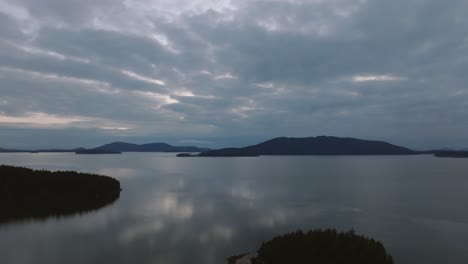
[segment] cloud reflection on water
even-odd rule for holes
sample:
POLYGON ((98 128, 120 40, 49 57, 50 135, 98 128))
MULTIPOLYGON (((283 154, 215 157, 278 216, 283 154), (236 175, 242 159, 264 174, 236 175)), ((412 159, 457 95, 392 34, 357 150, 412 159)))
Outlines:
MULTIPOLYGON (((61 162, 96 172, 107 172, 122 180, 124 189, 118 202, 111 207, 90 214, 57 221, 50 221, 0 229, 0 248, 8 252, 0 256, 0 263, 71 263, 163 263, 168 264, 191 263, 216 264, 225 263, 225 258, 231 255, 255 250, 261 242, 281 233, 302 229, 334 227, 343 230, 353 227, 359 232, 381 240, 400 263, 412 263, 426 254, 424 248, 431 248, 431 258, 422 258, 427 263, 438 263, 449 254, 453 264, 467 255, 462 249, 436 246, 456 241, 464 246, 468 232, 463 209, 466 201, 454 199, 464 195, 462 186, 466 186, 463 163, 458 170, 452 170, 454 164, 448 160, 434 160, 430 157, 276 157, 217 159, 213 158, 183 159, 172 157, 160 157, 150 154, 126 154, 118 157, 93 157, 61 156, 61 162), (429 197, 441 197, 443 189, 437 188, 442 173, 453 181, 447 183, 457 195, 445 195, 446 206, 442 208, 429 206, 440 204, 429 197), (417 184, 425 180, 435 184, 417 184), (418 191, 416 200, 413 191, 418 191), (444 217, 448 221, 438 221, 444 217)), ((37 154, 31 162, 60 167, 60 163, 46 155, 37 154)), ((18 162, 27 160, 25 153, 18 162)))

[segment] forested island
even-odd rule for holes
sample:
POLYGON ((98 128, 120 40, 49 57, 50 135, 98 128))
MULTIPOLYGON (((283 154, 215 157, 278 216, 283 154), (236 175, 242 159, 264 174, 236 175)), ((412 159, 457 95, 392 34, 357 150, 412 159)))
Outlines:
POLYGON ((62 153, 72 152, 78 154, 119 154, 127 152, 142 152, 146 153, 153 152, 176 152, 178 157, 253 157, 279 155, 292 156, 305 155, 328 156, 351 155, 432 155, 436 157, 455 158, 468 158, 468 150, 414 150, 401 146, 396 145, 383 141, 369 140, 345 137, 325 136, 319 136, 315 137, 305 137, 301 138, 287 137, 277 137, 257 144, 244 147, 233 147, 217 149, 202 148, 194 146, 175 146, 165 143, 157 143, 137 144, 122 142, 114 142, 96 147, 92 148, 54 149, 22 150, 4 148, 0 148, 0 153, 62 153))
POLYGON ((122 152, 118 151, 113 151, 101 149, 85 149, 77 151, 76 150, 75 154, 122 154, 122 152))
POLYGON ((121 189, 119 180, 107 176, 69 171, 57 171, 53 172, 45 170, 34 170, 26 168, 16 167, 4 165, 0 165, 0 224, 14 221, 32 219, 41 219, 53 216, 57 217, 99 209, 116 201, 119 197, 121 189))
POLYGON ((437 151, 439 152, 435 152, 434 155, 435 157, 446 158, 468 158, 468 151, 437 151))
MULTIPOLYGON (((309 263, 350 264, 394 264, 392 256, 387 253, 382 243, 373 239, 367 238, 361 235, 357 235, 354 231, 343 232, 339 232, 334 229, 318 230, 320 229, 307 232, 299 231, 275 237, 275 238, 262 244, 258 250, 256 256, 250 258, 250 264, 281 264, 288 263, 292 264, 309 263)), ((227 259, 228 264, 233 264, 237 263, 242 259, 245 263, 245 258, 250 256, 247 253, 241 255, 233 256, 227 259)))
POLYGON ((201 148, 194 146, 175 146, 165 143, 155 143, 139 144, 135 144, 123 142, 112 142, 114 143, 106 144, 93 149, 99 150, 103 150, 121 152, 200 152, 210 150, 206 148, 201 148))
POLYGON ((114 142, 111 143, 92 148, 85 148, 81 147, 70 149, 36 149, 22 150, 6 148, 0 148, 0 153, 64 153, 73 152, 77 154, 117 154, 125 152, 197 152, 208 151, 208 148, 202 148, 194 146, 175 146, 165 143, 157 143, 137 144, 122 142, 114 142))
POLYGON ((188 157, 192 156, 205 157, 253 157, 267 155, 410 155, 419 154, 418 152, 382 141, 377 141, 349 138, 345 138, 329 136, 319 136, 317 137, 295 138, 282 137, 276 138, 254 145, 241 148, 227 148, 205 151, 195 155, 184 153, 177 155, 180 157, 188 157))

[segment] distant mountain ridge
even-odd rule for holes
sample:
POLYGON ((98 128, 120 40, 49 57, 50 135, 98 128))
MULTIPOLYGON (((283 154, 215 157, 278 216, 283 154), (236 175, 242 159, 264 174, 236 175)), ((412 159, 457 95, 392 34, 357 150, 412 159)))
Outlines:
POLYGON ((193 146, 174 146, 164 143, 156 143, 140 144, 142 145, 123 142, 115 142, 107 144, 94 148, 94 149, 111 151, 116 152, 198 152, 207 151, 207 148, 201 148, 193 146))
POLYGON ((26 150, 6 149, 0 147, 0 153, 21 153, 30 152, 34 153, 45 152, 73 152, 79 154, 115 154, 123 152, 178 152, 180 157, 190 157, 194 156, 205 157, 225 157, 248 156, 275 155, 401 155, 432 154, 438 157, 468 157, 468 151, 438 150, 416 151, 400 146, 394 145, 383 141, 379 141, 329 136, 318 136, 316 137, 293 138, 291 137, 278 137, 258 144, 240 148, 226 148, 214 150, 192 146, 175 146, 165 143, 159 143, 137 144, 122 142, 115 142, 92 148, 54 149, 26 150), (189 154, 197 151, 197 155, 189 154))
POLYGON ((0 148, 0 153, 9 153, 20 152, 22 151, 12 149, 8 149, 0 148))
POLYGON ((88 148, 88 149, 80 147, 81 148, 65 149, 48 149, 30 150, 26 150, 6 149, 0 148, 0 153, 23 153, 30 152, 34 153, 47 152, 56 152, 60 153, 73 152, 81 154, 113 154, 121 152, 199 152, 208 151, 208 148, 201 148, 194 146, 174 146, 164 143, 155 143, 141 144, 141 145, 123 142, 115 142, 92 148, 88 148))
POLYGON ((328 136, 320 136, 316 137, 296 138, 281 137, 272 139, 256 145, 249 146, 242 148, 227 148, 202 152, 197 156, 208 157, 221 157, 244 156, 279 155, 408 155, 419 154, 418 152, 382 141, 375 141, 351 138, 344 138, 328 136))

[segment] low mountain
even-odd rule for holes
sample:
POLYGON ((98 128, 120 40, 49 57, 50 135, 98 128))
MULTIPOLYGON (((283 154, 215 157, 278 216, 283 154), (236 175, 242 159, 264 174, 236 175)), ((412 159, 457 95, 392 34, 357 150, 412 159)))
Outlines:
POLYGON ((28 150, 24 150, 10 149, 6 149, 0 148, 0 153, 43 153, 60 153, 75 152, 83 150, 85 150, 85 148, 64 149, 46 149, 28 150))
POLYGON ((269 140, 259 144, 241 148, 227 148, 223 149, 206 151, 199 154, 198 156, 217 157, 250 156, 271 155, 412 155, 418 153, 405 147, 398 146, 382 141, 375 141, 350 138, 344 138, 328 136, 319 136, 317 137, 293 138, 281 137, 269 140))
POLYGON ((11 153, 22 152, 26 152, 28 151, 24 151, 12 149, 8 149, 0 148, 0 153, 11 153))
POLYGON ((193 146, 174 146, 164 143, 156 143, 140 144, 142 145, 122 142, 114 142, 109 144, 104 145, 94 148, 95 149, 111 151, 116 152, 200 152, 209 150, 205 148, 200 148, 193 146))
POLYGON ((32 152, 43 153, 61 153, 76 152, 86 150, 85 148, 79 147, 81 148, 67 149, 43 149, 35 150, 32 152))

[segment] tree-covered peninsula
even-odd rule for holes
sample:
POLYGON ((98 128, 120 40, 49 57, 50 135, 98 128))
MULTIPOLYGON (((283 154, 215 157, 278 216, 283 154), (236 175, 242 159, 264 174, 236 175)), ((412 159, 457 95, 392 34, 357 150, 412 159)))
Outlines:
POLYGON ((393 264, 393 258, 386 251, 382 243, 373 239, 358 235, 353 231, 343 232, 339 232, 334 229, 330 229, 322 230, 318 229, 307 232, 299 231, 278 236, 262 244, 258 250, 256 256, 250 257, 246 254, 231 257, 227 259, 228 264, 242 263, 261 264, 282 264, 287 263, 292 264, 315 263, 338 264, 393 264))
POLYGON ((62 216, 94 210, 98 209, 112 203, 118 199, 121 190, 120 186, 120 182, 113 178, 107 176, 69 171, 57 171, 53 172, 45 170, 34 170, 26 168, 16 167, 4 165, 0 165, 0 224, 19 220, 36 219, 46 218, 52 216, 62 216))

